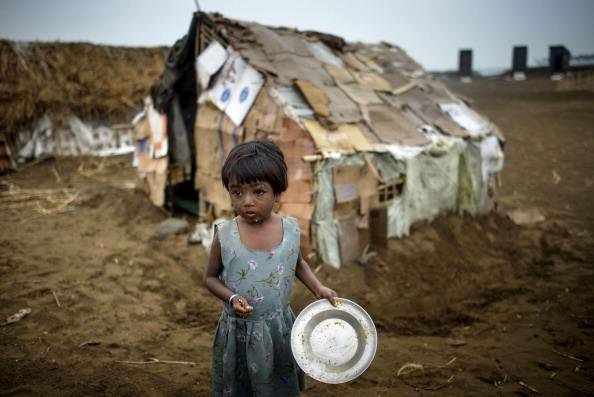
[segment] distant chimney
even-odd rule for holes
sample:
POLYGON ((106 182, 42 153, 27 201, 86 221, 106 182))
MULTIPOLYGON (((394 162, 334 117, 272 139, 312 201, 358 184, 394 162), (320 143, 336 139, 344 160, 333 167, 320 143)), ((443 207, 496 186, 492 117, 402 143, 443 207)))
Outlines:
POLYGON ((461 78, 472 78, 472 49, 463 49, 465 50, 460 50, 459 55, 459 74, 461 78))
POLYGON ((549 63, 551 74, 555 75, 564 73, 568 68, 571 55, 569 51, 565 46, 561 45, 554 46, 549 46, 549 63))
POLYGON ((513 46, 512 63, 512 73, 520 72, 525 74, 527 70, 527 46, 513 46))

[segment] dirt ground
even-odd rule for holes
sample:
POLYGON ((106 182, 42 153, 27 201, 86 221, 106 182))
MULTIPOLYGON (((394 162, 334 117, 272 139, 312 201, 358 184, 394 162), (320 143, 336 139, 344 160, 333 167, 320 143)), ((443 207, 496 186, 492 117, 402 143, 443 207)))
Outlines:
MULTIPOLYGON (((523 81, 481 80, 470 84, 448 83, 494 121, 507 136, 506 159, 497 211, 479 219, 449 215, 414 227, 411 237, 390 241, 388 250, 377 255, 367 266, 349 265, 339 271, 312 264, 321 278, 341 295, 361 303, 375 319, 380 340, 374 362, 360 378, 343 385, 327 385, 308 379, 304 396, 556 395, 594 395, 594 155, 594 93, 555 92, 552 82, 541 78, 523 81), (517 226, 506 217, 507 210, 538 208, 547 220, 530 226, 517 226)), ((157 224, 168 216, 150 204, 142 192, 134 188, 135 174, 128 157, 104 159, 48 159, 0 179, 0 322, 26 307, 32 312, 17 322, 0 327, 0 395, 39 395, 72 396, 89 395, 172 396, 209 395, 211 343, 221 304, 200 284, 206 256, 200 245, 188 245, 186 233, 160 240, 153 238, 157 224), (18 195, 7 194, 9 187, 22 189, 18 195)), ((296 313, 314 299, 301 285, 296 286, 292 303, 296 313)))

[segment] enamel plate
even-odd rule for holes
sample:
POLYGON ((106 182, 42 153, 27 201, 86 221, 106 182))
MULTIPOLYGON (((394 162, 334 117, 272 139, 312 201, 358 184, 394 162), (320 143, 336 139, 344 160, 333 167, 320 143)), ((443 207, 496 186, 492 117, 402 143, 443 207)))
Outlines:
POLYGON ((374 323, 365 310, 352 301, 342 298, 336 298, 336 307, 332 306, 326 299, 316 301, 307 306, 296 318, 291 332, 291 348, 296 361, 299 366, 306 374, 319 381, 326 383, 335 384, 347 382, 361 375, 370 365, 374 357, 377 346, 377 335, 374 323))

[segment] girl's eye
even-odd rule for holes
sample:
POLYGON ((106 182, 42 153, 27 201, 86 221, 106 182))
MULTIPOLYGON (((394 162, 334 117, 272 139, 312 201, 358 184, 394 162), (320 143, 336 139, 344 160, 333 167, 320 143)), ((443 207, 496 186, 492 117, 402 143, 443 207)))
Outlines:
POLYGON ((240 197, 241 196, 241 192, 239 191, 232 191, 231 194, 236 197, 240 197))
POLYGON ((263 190, 257 190, 255 191, 256 195, 261 196, 266 192, 263 190))

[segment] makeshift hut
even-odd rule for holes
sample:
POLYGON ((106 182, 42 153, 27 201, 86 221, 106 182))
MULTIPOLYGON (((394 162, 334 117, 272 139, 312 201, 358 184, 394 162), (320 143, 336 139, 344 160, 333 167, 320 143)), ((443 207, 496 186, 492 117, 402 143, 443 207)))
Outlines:
MULTIPOLYGON (((385 245, 388 238, 406 236, 414 222, 433 219, 446 212, 480 214, 489 210, 493 194, 494 178, 503 166, 502 137, 495 125, 428 73, 399 47, 388 43, 373 44, 347 43, 342 38, 322 33, 264 26, 256 23, 233 21, 216 14, 196 13, 188 35, 177 43, 167 61, 170 68, 153 88, 153 100, 167 116, 180 120, 180 128, 168 131, 170 152, 168 166, 179 182, 192 181, 199 194, 199 212, 204 221, 233 215, 230 202, 220 180, 220 169, 229 150, 239 142, 263 138, 274 140, 284 152, 288 166, 289 188, 282 196, 279 211, 296 217, 302 227, 302 247, 331 266, 339 267, 360 257, 369 244, 385 245), (182 86, 186 93, 178 93, 182 86)), ((145 171, 155 167, 151 149, 145 147, 143 157, 150 162, 145 171)), ((149 127, 142 136, 151 143, 149 127)))

